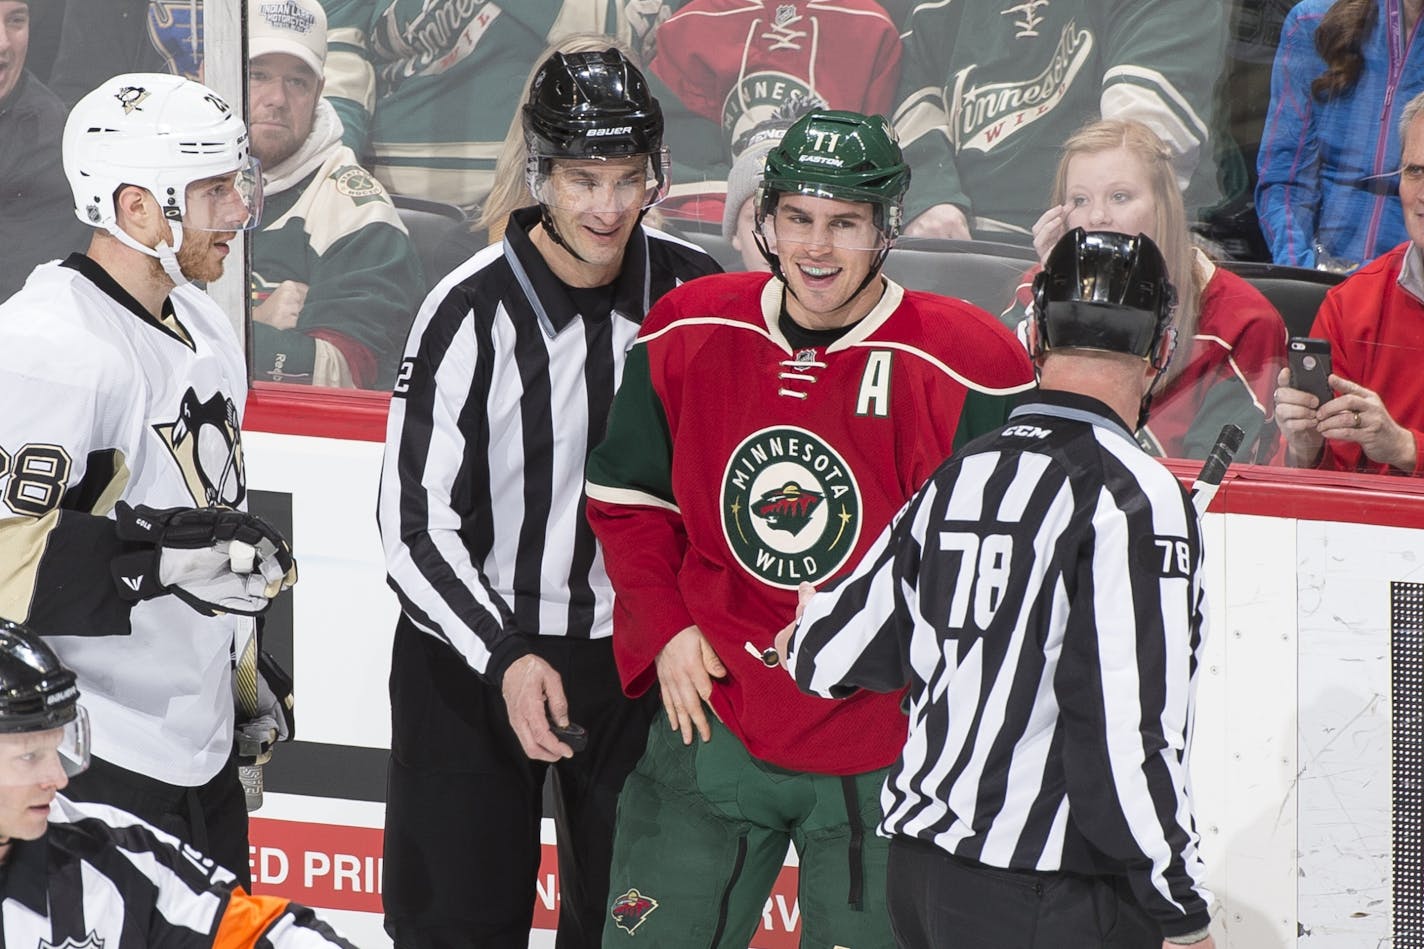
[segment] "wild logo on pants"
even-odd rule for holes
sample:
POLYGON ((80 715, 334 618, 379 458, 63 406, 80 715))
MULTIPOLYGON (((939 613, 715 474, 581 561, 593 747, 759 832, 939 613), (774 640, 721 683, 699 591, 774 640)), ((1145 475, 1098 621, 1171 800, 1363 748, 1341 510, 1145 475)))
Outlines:
POLYGON ((641 893, 636 889, 631 889, 615 899, 612 906, 611 915, 617 926, 632 934, 659 905, 658 901, 641 893))

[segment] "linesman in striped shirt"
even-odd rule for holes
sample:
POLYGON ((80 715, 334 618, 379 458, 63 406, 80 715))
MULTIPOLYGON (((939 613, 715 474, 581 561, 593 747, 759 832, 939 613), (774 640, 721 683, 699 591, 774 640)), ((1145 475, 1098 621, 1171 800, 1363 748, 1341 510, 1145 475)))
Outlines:
POLYGON ((1030 343, 1042 387, 1001 429, 968 445, 935 473, 842 584, 818 595, 802 584, 802 619, 778 637, 788 670, 806 692, 832 698, 909 686, 909 739, 882 792, 882 833, 891 837, 888 873, 889 907, 899 946, 992 949, 1213 947, 1187 771, 1195 682, 1204 630, 1200 535, 1193 505, 1173 475, 1140 449, 1133 438, 1174 345, 1170 324, 1173 294, 1162 257, 1148 238, 1075 229, 1058 242, 1036 283, 1030 343))
POLYGON ((475 254, 435 286, 416 317, 391 403, 378 513, 389 578, 403 605, 391 657, 392 740, 386 816, 384 898, 386 925, 398 949, 527 946, 540 858, 541 793, 549 763, 555 763, 561 899, 559 947, 599 945, 618 794, 644 746, 656 699, 623 697, 611 648, 613 590, 584 512, 583 471, 589 452, 602 438, 627 353, 652 302, 681 283, 720 269, 702 250, 642 224, 644 212, 668 192, 668 164, 661 111, 642 74, 617 51, 602 51, 552 55, 537 71, 521 116, 528 153, 527 184, 540 205, 511 213, 502 241, 475 254), (586 726, 586 749, 552 727, 586 726))
POLYGON ((42 638, 21 624, 0 618, 0 901, 1 943, 7 947, 60 946, 81 949, 164 947, 168 949, 234 949, 259 945, 273 949, 355 949, 307 908, 280 897, 247 895, 231 873, 186 844, 125 811, 102 804, 73 802, 58 793, 90 764, 88 718, 79 700, 76 678, 42 638))

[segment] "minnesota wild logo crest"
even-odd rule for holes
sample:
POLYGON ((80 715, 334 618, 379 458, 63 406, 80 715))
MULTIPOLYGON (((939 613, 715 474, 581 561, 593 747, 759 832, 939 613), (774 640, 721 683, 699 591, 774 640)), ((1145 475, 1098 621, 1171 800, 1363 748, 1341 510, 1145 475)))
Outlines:
POLYGON ((858 540, 862 517, 861 496, 852 471, 841 455, 820 437, 796 426, 768 427, 749 436, 732 452, 723 479, 721 494, 722 524, 728 545, 743 568, 768 585, 792 589, 801 581, 815 582, 836 572, 846 561, 858 540))

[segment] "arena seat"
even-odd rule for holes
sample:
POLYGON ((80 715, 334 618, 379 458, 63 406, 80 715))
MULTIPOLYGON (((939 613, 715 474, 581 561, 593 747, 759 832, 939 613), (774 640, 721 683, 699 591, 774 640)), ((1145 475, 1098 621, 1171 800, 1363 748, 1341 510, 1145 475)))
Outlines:
POLYGON ((712 222, 686 218, 667 218, 655 225, 657 229, 699 246, 708 254, 727 272, 740 271, 744 269, 743 262, 739 251, 732 247, 730 241, 722 236, 720 222, 712 222))
POLYGON ((888 256, 884 268, 887 276, 909 289, 928 291, 966 300, 997 316, 1008 307, 1024 273, 1038 261, 1032 248, 988 241, 915 238, 902 238, 888 256))
POLYGON ((408 231, 428 282, 432 284, 447 270, 439 262, 442 245, 454 229, 464 222, 464 214, 460 209, 450 204, 407 195, 391 194, 391 198, 401 220, 408 231))
POLYGON ((1264 295, 1281 314, 1291 336, 1308 336, 1316 313, 1327 291, 1344 279, 1343 275, 1270 263, 1239 261, 1217 261, 1219 266, 1245 279, 1264 295))

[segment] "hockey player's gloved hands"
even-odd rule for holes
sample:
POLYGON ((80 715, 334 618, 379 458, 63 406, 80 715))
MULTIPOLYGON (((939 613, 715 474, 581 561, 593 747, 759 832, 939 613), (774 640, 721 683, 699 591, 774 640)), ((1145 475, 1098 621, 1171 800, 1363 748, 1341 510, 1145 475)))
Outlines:
POLYGON ((171 593, 200 613, 211 616, 226 612, 247 615, 261 615, 278 593, 296 583, 296 565, 289 545, 282 534, 258 516, 222 507, 156 509, 143 505, 135 508, 120 500, 115 509, 118 539, 142 547, 114 559, 111 569, 121 597, 136 601, 171 593))
POLYGON ((241 708, 242 702, 238 699, 237 751, 240 757, 248 763, 264 763, 270 758, 272 746, 278 741, 291 740, 295 730, 293 681, 289 673, 266 651, 259 651, 257 662, 257 705, 255 713, 243 720, 247 713, 241 708))

